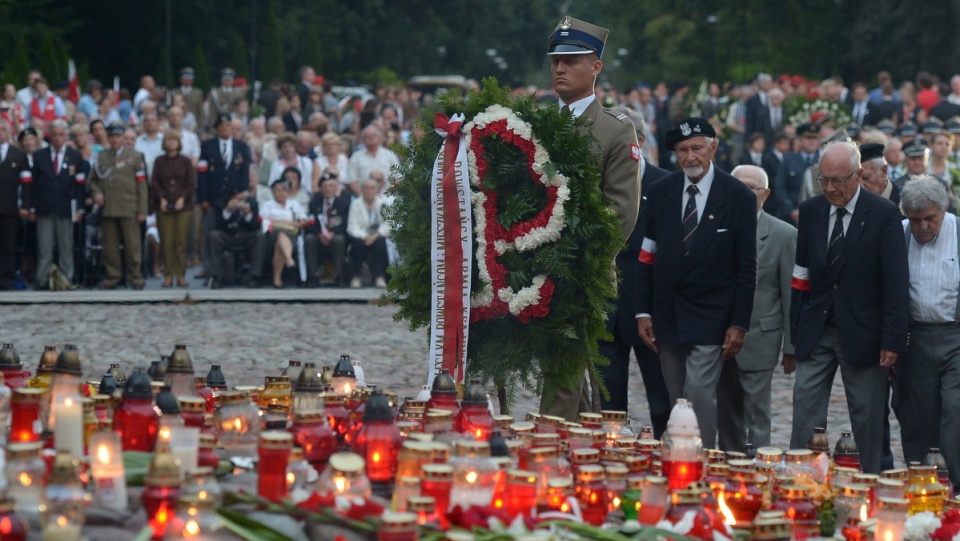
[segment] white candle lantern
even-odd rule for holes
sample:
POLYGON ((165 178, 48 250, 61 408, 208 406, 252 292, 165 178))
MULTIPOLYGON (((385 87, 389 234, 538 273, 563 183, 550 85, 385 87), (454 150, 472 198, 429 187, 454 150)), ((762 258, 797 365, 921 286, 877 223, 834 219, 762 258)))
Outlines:
POLYGON ((91 470, 97 499, 101 505, 108 508, 122 511, 127 509, 128 505, 125 479, 125 475, 120 438, 113 430, 105 430, 91 434, 89 444, 91 470))

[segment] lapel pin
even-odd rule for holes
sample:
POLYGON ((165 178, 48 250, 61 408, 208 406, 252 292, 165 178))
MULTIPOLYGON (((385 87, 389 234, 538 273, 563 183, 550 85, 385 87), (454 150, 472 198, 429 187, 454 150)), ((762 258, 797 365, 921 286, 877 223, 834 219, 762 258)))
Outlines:
POLYGON ((715 217, 711 214, 712 215, 708 215, 708 219, 711 220, 715 219, 713 218, 715 217))

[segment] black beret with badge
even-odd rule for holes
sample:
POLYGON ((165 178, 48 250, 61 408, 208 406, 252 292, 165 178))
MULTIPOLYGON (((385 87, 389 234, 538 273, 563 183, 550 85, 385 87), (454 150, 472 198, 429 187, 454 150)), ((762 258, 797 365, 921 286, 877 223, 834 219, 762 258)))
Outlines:
POLYGON ((677 127, 668 131, 665 136, 665 145, 672 151, 677 144, 685 140, 697 137, 706 137, 715 138, 716 134, 715 130, 708 120, 697 117, 692 117, 681 121, 677 127))
POLYGON ((118 122, 112 122, 106 129, 108 135, 122 135, 125 133, 126 129, 124 125, 118 122))
POLYGON ((865 143, 860 146, 861 158, 861 163, 862 163, 879 158, 883 158, 884 150, 884 145, 876 143, 865 143))
POLYGON ((905 146, 903 148, 904 155, 907 157, 922 157, 928 155, 929 151, 929 148, 926 142, 921 139, 915 139, 905 146))
POLYGON ((798 126, 796 130, 796 135, 799 137, 810 136, 815 137, 819 137, 820 130, 820 126, 815 123, 803 123, 798 126))
POLYGON ((573 54, 587 54, 594 53, 601 58, 609 30, 566 15, 563 17, 551 35, 549 41, 548 55, 573 54))

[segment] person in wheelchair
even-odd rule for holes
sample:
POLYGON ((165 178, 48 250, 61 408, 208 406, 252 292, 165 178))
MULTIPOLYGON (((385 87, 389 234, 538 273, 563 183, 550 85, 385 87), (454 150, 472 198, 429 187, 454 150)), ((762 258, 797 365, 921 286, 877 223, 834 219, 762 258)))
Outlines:
POLYGON ((233 274, 233 261, 232 254, 237 250, 245 251, 250 261, 250 276, 247 283, 248 287, 258 287, 261 279, 265 249, 265 240, 261 230, 258 205, 255 197, 250 196, 244 189, 232 195, 223 210, 216 217, 216 228, 209 233, 207 240, 210 247, 211 264, 210 273, 212 278, 211 287, 216 290, 223 286, 225 276, 233 274))
POLYGON ((260 210, 263 230, 266 235, 266 244, 272 256, 273 286, 279 289, 283 288, 283 273, 285 269, 291 269, 297 266, 294 254, 300 259, 300 282, 306 282, 306 267, 304 259, 303 238, 303 227, 308 224, 308 214, 300 203, 288 197, 291 182, 283 177, 274 181, 271 186, 274 200, 265 202, 260 210))

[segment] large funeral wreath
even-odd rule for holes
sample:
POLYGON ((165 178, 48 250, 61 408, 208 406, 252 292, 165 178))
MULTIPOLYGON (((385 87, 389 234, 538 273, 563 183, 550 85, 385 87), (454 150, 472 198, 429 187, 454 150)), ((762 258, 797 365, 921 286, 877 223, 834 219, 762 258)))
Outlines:
MULTIPOLYGON (((444 93, 438 100, 438 111, 450 115, 464 113, 463 133, 467 144, 474 226, 471 311, 467 363, 469 373, 506 386, 512 396, 520 385, 551 399, 557 387, 574 388, 585 369, 594 372, 597 364, 605 361, 598 353, 597 340, 606 336, 605 319, 614 295, 614 258, 624 243, 615 214, 608 208, 602 194, 593 137, 580 133, 572 116, 562 114, 556 106, 539 106, 529 98, 511 98, 507 90, 488 78, 480 91, 444 93)), ((391 193, 396 197, 388 216, 401 261, 393 267, 387 298, 400 305, 394 318, 407 321, 413 331, 430 325, 430 182, 434 161, 443 141, 425 117, 417 130, 422 133, 407 150, 391 193)))

